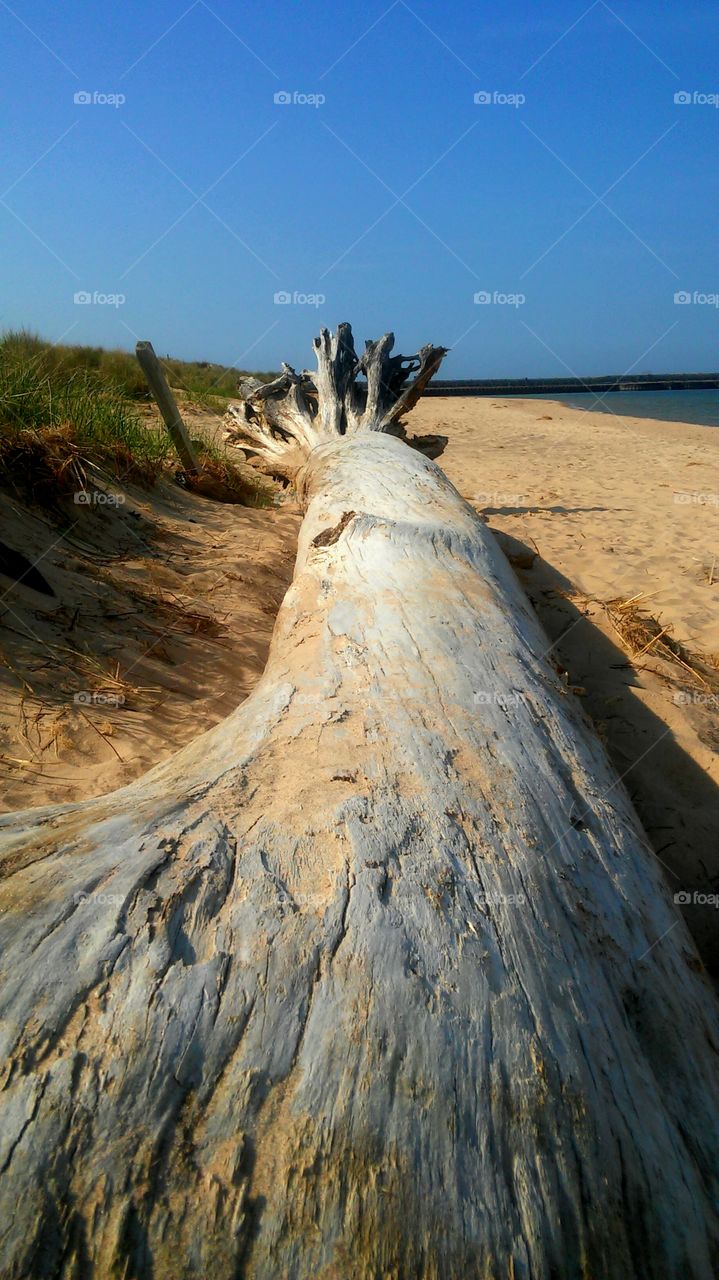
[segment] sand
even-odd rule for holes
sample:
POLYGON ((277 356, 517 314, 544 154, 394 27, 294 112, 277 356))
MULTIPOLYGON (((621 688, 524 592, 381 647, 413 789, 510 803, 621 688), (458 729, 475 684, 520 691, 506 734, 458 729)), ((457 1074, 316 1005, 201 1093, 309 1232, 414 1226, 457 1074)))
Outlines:
MULTIPOLYGON (((508 551, 553 643, 551 653, 595 724, 629 790, 673 892, 719 891, 718 782, 719 695, 679 667, 656 662, 650 652, 635 662, 613 629, 602 602, 642 594, 648 610, 689 647, 708 655, 719 650, 719 430, 585 412, 550 402, 472 398, 424 399, 412 415, 411 430, 446 434, 450 441, 440 463, 461 492, 485 517, 508 551)), ((56 595, 50 598, 0 575, 0 758, 3 809, 84 798, 124 784, 230 712, 252 689, 264 666, 276 611, 290 580, 300 514, 290 494, 277 508, 258 510, 215 504, 164 483, 150 494, 133 489, 119 508, 85 511, 67 535, 14 499, 1 495, 2 539, 38 564, 56 595)), ((692 903, 683 908, 707 963, 716 968, 719 913, 712 905, 692 903)))
POLYGON ((120 508, 80 509, 78 521, 64 537, 38 514, 1 495, 2 539, 35 561, 56 594, 52 599, 0 576, 0 775, 3 810, 98 795, 125 784, 230 713, 249 693, 263 670, 277 610, 291 579, 300 514, 292 501, 277 509, 253 509, 211 502, 162 481, 154 491, 126 490, 120 508))

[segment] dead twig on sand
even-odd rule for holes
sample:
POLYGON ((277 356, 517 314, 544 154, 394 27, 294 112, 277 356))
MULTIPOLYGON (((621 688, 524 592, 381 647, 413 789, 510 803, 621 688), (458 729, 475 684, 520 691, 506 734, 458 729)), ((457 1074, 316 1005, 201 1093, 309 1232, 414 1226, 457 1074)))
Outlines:
POLYGON ((719 687, 719 672, 716 661, 712 656, 693 653, 672 637, 672 624, 664 624, 646 612, 641 603, 652 597, 639 593, 628 599, 617 597, 602 603, 614 630, 631 654, 634 661, 649 653, 666 662, 679 665, 706 688, 719 687))

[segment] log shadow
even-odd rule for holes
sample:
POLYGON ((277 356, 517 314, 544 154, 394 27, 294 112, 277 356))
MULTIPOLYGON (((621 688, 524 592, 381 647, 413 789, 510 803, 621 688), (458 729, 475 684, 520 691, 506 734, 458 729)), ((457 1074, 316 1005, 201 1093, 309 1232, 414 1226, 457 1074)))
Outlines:
MULTIPOLYGON (((581 689, 581 700, 632 800, 654 852, 659 859, 671 894, 692 898, 697 893, 714 897, 719 904, 719 843, 716 838, 716 816, 719 811, 719 787, 701 765, 681 746, 676 735, 688 718, 706 746, 719 742, 719 715, 701 707, 677 705, 673 698, 687 685, 678 668, 674 690, 655 676, 652 689, 666 699, 666 719, 657 715, 638 695, 638 673, 629 656, 567 595, 577 594, 574 585, 530 546, 500 530, 494 529, 552 644, 547 657, 567 673, 568 686, 581 689)), ((719 910, 716 904, 678 900, 678 905, 706 967, 716 981, 719 977, 719 910)))
MULTIPOLYGON (((606 506, 588 506, 568 507, 561 505, 532 505, 530 506, 504 506, 500 507, 482 506, 481 510, 483 515, 488 517, 493 515, 514 516, 532 514, 578 514, 602 512, 609 510, 606 506)), ((612 511, 616 512, 624 509, 613 507, 612 511)))

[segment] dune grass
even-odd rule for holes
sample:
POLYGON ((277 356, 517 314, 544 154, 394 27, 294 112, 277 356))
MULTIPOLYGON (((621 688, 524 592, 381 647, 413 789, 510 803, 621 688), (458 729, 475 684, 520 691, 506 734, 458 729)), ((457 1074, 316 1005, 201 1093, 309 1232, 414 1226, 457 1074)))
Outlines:
POLYGON ((149 398, 147 384, 134 356, 127 352, 106 350, 100 347, 55 345, 26 330, 6 332, 0 339, 0 363, 4 368, 21 367, 42 373, 55 384, 66 382, 74 375, 90 377, 114 389, 117 394, 129 399, 140 400, 149 398))
MULTIPOLYGON (((47 505, 84 487, 93 472, 121 482, 132 481, 151 486, 159 475, 177 470, 177 459, 166 431, 145 420, 140 411, 139 384, 144 398, 148 388, 133 355, 92 348, 53 347, 31 333, 11 332, 0 338, 0 483, 27 497, 47 505)), ((236 494, 233 500, 253 505, 266 502, 265 486, 258 482, 255 493, 247 477, 234 476, 231 464, 213 454, 206 461, 218 480, 221 468, 225 482, 223 492, 236 494)))
MULTIPOLYGON (((35 362, 52 376, 58 376, 83 372, 97 377, 129 399, 148 402, 151 397, 144 377, 133 352, 78 345, 54 345, 26 329, 7 332, 0 340, 0 348, 3 360, 12 356, 21 360, 35 362)), ((251 376, 265 382, 275 377, 276 373, 239 370, 209 361, 185 361, 166 355, 159 358, 170 386, 184 391, 201 402, 212 402, 213 397, 223 400, 236 396, 239 378, 251 376)))
POLYGON ((100 467, 114 476, 149 481, 170 456, 170 442, 164 434, 146 426, 132 401, 116 383, 103 377, 101 373, 52 356, 23 335, 11 334, 0 340, 0 475, 15 487, 26 491, 29 484, 43 488, 54 481, 59 493, 66 485, 75 487, 83 462, 100 467))

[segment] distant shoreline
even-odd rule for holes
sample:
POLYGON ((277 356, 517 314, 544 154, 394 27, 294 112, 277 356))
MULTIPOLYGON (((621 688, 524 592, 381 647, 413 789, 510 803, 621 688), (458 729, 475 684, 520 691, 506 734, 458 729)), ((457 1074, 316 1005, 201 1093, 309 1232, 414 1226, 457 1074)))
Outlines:
POLYGON ((659 423, 693 425, 719 430, 719 388, 699 388, 692 385, 676 391, 645 387, 640 391, 602 393, 594 389, 568 392, 536 393, 523 390, 519 393, 496 392, 494 396, 474 395, 470 392, 451 392, 445 397, 437 393, 430 402, 436 412, 444 399, 447 404, 476 403, 478 410, 483 400, 495 407, 524 406, 535 408, 537 412, 553 413, 552 405, 557 411, 574 410, 583 418, 589 413, 594 412, 621 420, 633 419, 659 423))
POLYGON ((612 392, 704 390, 719 388, 719 373, 686 374, 607 375, 582 378, 480 379, 432 380, 424 395, 499 396, 508 395, 605 393, 612 392))

